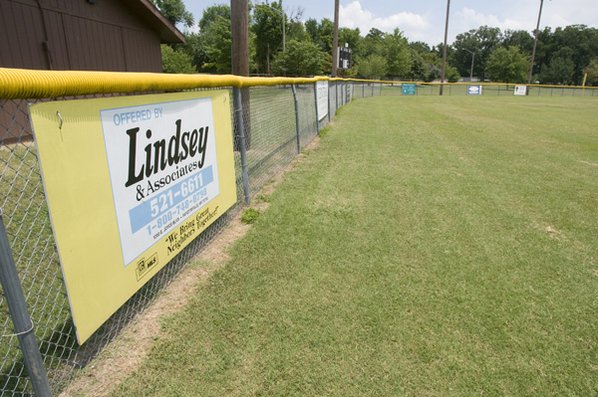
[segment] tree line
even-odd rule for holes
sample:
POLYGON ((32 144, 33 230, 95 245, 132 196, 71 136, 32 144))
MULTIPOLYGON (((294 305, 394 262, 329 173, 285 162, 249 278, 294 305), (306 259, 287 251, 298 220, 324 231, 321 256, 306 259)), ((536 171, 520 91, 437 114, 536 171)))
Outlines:
MULTIPOLYGON (((257 75, 305 76, 327 74, 331 69, 332 55, 333 22, 326 18, 320 20, 308 19, 303 23, 301 9, 286 13, 281 0, 250 5, 249 45, 250 49, 250 73, 257 75)), ((341 76, 381 79, 432 81, 440 78, 442 63, 442 44, 432 46, 420 41, 410 42, 398 28, 389 33, 373 28, 363 36, 359 29, 339 28, 339 45, 347 45, 352 51, 353 66, 347 70, 338 70, 341 76)), ((453 82, 471 75, 478 80, 520 83, 527 81, 534 37, 525 30, 502 30, 496 27, 483 26, 458 35, 448 49, 447 80, 453 82)), ((162 47, 164 71, 175 73, 231 73, 231 21, 229 4, 214 5, 205 9, 197 24, 180 0, 152 0, 170 22, 198 28, 196 33, 185 32, 186 43, 162 47)), ((570 84, 581 85, 586 75, 588 85, 598 85, 598 29, 580 25, 573 25, 563 28, 546 28, 538 33, 537 48, 533 71, 533 81, 546 84, 570 84)))

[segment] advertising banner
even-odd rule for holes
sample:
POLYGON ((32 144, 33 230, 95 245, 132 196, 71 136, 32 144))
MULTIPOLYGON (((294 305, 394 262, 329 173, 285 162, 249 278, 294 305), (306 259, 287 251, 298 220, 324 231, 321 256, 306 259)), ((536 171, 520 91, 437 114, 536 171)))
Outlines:
POLYGON ((414 84, 407 84, 405 83, 401 85, 402 93, 402 95, 407 96, 416 95, 416 85, 414 84))
POLYGON ((79 343, 83 343, 123 304, 186 246, 236 202, 236 192, 229 93, 225 91, 199 92, 49 102, 32 105, 30 110, 50 214, 79 343))
POLYGON ((319 120, 321 120, 326 117, 327 117, 328 113, 328 96, 329 94, 328 81, 316 81, 317 97, 317 102, 318 116, 319 120))
POLYGON ((527 86, 525 85, 516 85, 514 89, 514 95, 517 96, 525 96, 527 93, 527 86))
POLYGON ((471 85, 467 87, 467 95, 482 95, 482 86, 480 85, 471 85))

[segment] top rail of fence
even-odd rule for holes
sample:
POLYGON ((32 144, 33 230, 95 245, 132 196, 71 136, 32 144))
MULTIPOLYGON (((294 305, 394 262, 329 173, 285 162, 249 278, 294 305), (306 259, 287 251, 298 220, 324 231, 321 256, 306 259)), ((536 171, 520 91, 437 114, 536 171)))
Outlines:
MULTIPOLYGON (((0 68, 0 98, 9 99, 48 98, 100 94, 179 90, 203 88, 230 87, 242 88, 246 87, 267 86, 314 83, 318 81, 330 81, 376 83, 395 85, 406 84, 429 85, 483 85, 487 86, 510 85, 517 85, 517 83, 491 82, 459 82, 451 83, 391 80, 382 80, 347 78, 335 78, 324 76, 294 78, 290 77, 248 77, 233 75, 188 74, 142 73, 136 72, 70 71, 57 71, 5 68, 0 68)), ((532 87, 583 89, 598 89, 598 87, 533 84, 528 84, 532 87)))
POLYGON ((0 68, 0 98, 11 99, 24 98, 46 98, 113 93, 124 93, 150 91, 179 90, 201 88, 234 87, 242 88, 247 87, 314 83, 318 81, 346 81, 376 83, 380 83, 384 81, 376 80, 349 79, 320 76, 308 78, 273 77, 246 77, 234 75, 180 74, 88 71, 56 71, 4 68, 0 68))

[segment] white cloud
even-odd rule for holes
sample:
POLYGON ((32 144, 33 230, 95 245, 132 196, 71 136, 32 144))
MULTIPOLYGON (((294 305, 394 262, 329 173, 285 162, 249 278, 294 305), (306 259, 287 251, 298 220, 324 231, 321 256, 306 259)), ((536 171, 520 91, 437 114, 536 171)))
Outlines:
POLYGON ((451 28, 451 31, 460 33, 472 29, 476 29, 481 26, 499 27, 503 31, 507 29, 516 30, 525 29, 529 29, 529 20, 521 19, 517 19, 518 15, 515 13, 509 18, 501 19, 495 15, 478 12, 470 8, 465 7, 456 12, 453 18, 454 24, 454 28, 451 28))
POLYGON ((421 15, 409 12, 402 12, 383 17, 376 16, 370 11, 363 9, 359 1, 354 1, 345 6, 340 5, 339 12, 339 23, 341 27, 354 28, 359 28, 363 36, 373 27, 385 32, 392 32, 396 27, 406 33, 414 31, 424 31, 429 25, 421 15))

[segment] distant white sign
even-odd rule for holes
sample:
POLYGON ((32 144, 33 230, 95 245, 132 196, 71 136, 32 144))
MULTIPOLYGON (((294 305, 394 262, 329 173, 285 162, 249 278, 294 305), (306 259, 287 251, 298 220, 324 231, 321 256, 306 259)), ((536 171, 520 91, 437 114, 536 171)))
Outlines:
POLYGON ((317 95, 317 101, 318 117, 320 121, 328 115, 328 96, 329 94, 328 81, 319 81, 316 83, 317 95))
POLYGON ((527 92, 527 86, 525 85, 516 85, 514 89, 514 95, 517 96, 525 96, 527 92))
POLYGON ((468 86, 467 89, 467 95, 482 95, 482 86, 480 85, 474 85, 472 86, 468 86))

